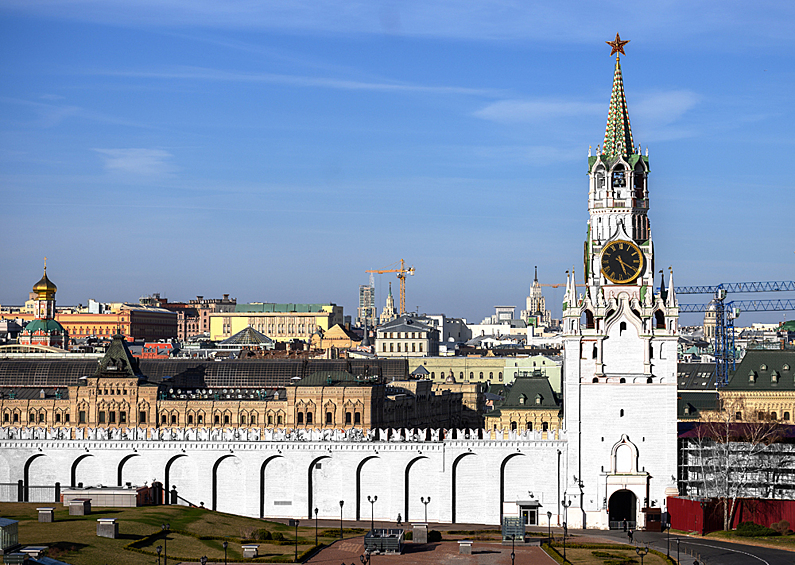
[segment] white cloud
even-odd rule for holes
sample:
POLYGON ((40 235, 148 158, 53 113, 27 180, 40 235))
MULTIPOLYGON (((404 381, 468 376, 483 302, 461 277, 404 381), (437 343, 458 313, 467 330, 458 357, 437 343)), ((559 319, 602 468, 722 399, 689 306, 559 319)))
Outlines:
POLYGON ((689 90, 675 90, 666 92, 655 92, 639 96, 637 102, 630 104, 630 115, 632 119, 637 118, 652 128, 658 127, 676 122, 688 111, 698 104, 700 96, 689 90))
POLYGON ((140 78, 196 80, 239 82, 256 82, 304 87, 316 87, 347 90, 412 92, 439 94, 460 94, 482 96, 497 96, 505 93, 494 89, 480 89, 450 86, 431 86, 397 82, 373 82, 324 77, 314 77, 273 73, 248 73, 196 67, 181 67, 173 69, 160 71, 87 71, 86 74, 140 78))
POLYGON ((106 170, 113 172, 126 173, 143 176, 160 176, 167 175, 176 171, 176 167, 168 161, 174 156, 167 151, 156 149, 130 148, 128 149, 93 149, 104 157, 106 170))
POLYGON ((590 116, 605 112, 605 104, 601 104, 575 101, 541 99, 534 100, 503 100, 492 103, 473 113, 477 117, 503 123, 524 123, 558 119, 567 117, 590 116))

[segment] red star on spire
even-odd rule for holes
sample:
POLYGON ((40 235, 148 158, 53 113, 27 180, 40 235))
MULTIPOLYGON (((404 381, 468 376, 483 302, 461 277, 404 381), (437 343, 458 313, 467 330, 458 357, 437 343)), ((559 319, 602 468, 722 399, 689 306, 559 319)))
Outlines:
POLYGON ((614 41, 606 41, 607 44, 611 46, 612 50, 610 56, 614 54, 619 53, 625 55, 624 46, 631 41, 629 40, 621 40, 619 33, 617 33, 614 41))

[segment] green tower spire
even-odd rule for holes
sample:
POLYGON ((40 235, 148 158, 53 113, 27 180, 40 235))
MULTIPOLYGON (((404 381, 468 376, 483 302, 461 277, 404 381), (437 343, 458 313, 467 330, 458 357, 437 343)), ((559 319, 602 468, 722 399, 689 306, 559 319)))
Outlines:
POLYGON ((617 55, 609 110, 603 146, 603 153, 610 158, 621 156, 627 157, 635 151, 627 106, 619 57, 617 55))

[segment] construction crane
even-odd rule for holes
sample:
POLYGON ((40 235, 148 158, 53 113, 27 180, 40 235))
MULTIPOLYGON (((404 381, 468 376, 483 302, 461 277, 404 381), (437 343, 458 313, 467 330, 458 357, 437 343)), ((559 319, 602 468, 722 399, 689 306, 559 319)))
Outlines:
POLYGON ((674 287, 676 294, 713 294, 714 299, 709 304, 685 304, 679 306, 680 312, 705 312, 714 306, 716 321, 714 347, 716 370, 716 383, 720 388, 728 383, 729 367, 734 370, 735 366, 734 321, 742 311, 750 312, 767 311, 786 311, 795 310, 795 299, 763 300, 751 300, 725 301, 728 292, 744 293, 761 292, 795 291, 795 281, 769 281, 762 282, 724 283, 712 286, 690 286, 674 287))
POLYGON ((400 290, 399 292, 400 298, 399 312, 401 316, 406 313, 405 302, 405 293, 406 275, 415 275, 415 270, 413 267, 405 268, 405 263, 402 258, 400 261, 400 268, 385 269, 377 270, 366 270, 367 273, 375 273, 379 274, 390 273, 396 273, 397 277, 400 281, 400 290))

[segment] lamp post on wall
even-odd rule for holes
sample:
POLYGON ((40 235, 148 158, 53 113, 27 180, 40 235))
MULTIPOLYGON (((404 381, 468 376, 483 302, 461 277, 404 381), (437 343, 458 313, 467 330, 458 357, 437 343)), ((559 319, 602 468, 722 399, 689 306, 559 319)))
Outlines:
POLYGON ((315 544, 317 547, 318 543, 318 508, 314 508, 315 520, 315 544))
POLYGON ((421 497, 421 501, 424 505, 425 511, 425 521, 426 525, 428 523, 427 514, 427 507, 431 500, 431 499, 430 495, 426 500, 424 497, 421 497))
POLYGON ((367 497, 368 502, 371 504, 371 532, 373 532, 374 528, 374 504, 377 500, 377 495, 376 495, 372 497, 369 495, 367 497))
POLYGON ((170 529, 170 524, 162 524, 161 529, 164 533, 164 562, 163 560, 164 565, 167 565, 167 545, 168 533, 170 529))
POLYGON ((548 520, 548 538, 550 545, 552 540, 551 535, 551 522, 552 512, 548 510, 547 514, 548 520))
POLYGON ((340 500, 339 502, 340 510, 340 538, 342 541, 343 537, 343 512, 344 500, 340 500))

